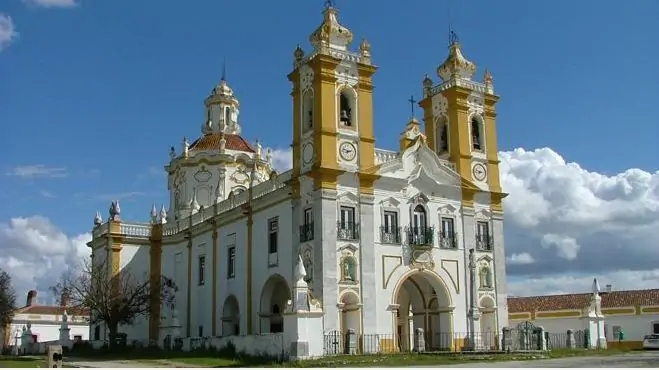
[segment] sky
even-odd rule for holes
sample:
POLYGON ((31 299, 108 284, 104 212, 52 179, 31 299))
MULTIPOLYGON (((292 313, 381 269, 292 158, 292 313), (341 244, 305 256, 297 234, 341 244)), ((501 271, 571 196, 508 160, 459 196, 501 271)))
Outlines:
MULTIPOLYGON (((228 81, 241 103, 240 121, 244 137, 274 149, 280 169, 289 166, 292 133, 290 83, 285 76, 291 71, 296 44, 309 51, 308 35, 321 23, 322 0, 287 1, 59 0, 0 0, 0 125, 5 139, 0 151, 0 267, 11 273, 19 295, 32 288, 45 291, 69 265, 90 253, 86 246, 96 210, 106 215, 111 199, 120 199, 123 220, 146 221, 152 205, 167 202, 165 169, 170 145, 180 146, 183 137, 198 138, 204 118, 203 100, 220 78, 225 60, 228 81)), ((447 55, 449 18, 467 57, 477 65, 479 80, 486 66, 492 73, 499 100, 497 123, 503 189, 510 194, 505 201, 505 238, 510 295, 588 291, 594 276, 617 289, 659 288, 659 146, 655 145, 659 132, 659 2, 653 0, 618 1, 610 0, 499 1, 413 0, 394 2, 337 0, 341 22, 355 33, 355 49, 363 36, 372 44, 373 62, 380 67, 375 77, 375 131, 378 148, 396 149, 399 135, 412 113, 408 99, 412 95, 419 99, 425 73, 437 80, 436 69, 447 55)))

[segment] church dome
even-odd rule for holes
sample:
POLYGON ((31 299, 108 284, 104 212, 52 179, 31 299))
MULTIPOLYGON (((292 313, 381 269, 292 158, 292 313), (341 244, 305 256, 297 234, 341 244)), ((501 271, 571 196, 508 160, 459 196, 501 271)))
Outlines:
POLYGON ((338 10, 330 5, 323 12, 323 22, 310 36, 309 40, 312 45, 317 48, 324 46, 334 47, 342 50, 346 50, 353 40, 353 34, 348 28, 340 24, 337 18, 338 10))
POLYGON ((226 141, 225 144, 225 149, 228 150, 240 151, 250 153, 255 153, 255 151, 247 141, 239 135, 235 134, 223 134, 219 132, 215 132, 204 135, 192 143, 189 148, 190 152, 199 151, 205 151, 220 150, 220 142, 223 136, 226 141))
POLYGON ((447 81, 453 78, 458 78, 471 79, 476 71, 476 65, 465 58, 462 52, 460 44, 456 41, 451 43, 449 50, 449 55, 442 65, 438 66, 437 72, 438 76, 444 81, 447 81))

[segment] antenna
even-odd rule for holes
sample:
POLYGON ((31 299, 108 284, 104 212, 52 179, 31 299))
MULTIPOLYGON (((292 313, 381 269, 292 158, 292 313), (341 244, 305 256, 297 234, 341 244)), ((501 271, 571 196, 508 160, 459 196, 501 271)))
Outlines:
POLYGON ((226 81, 226 57, 224 57, 223 62, 222 70, 221 81, 226 81))

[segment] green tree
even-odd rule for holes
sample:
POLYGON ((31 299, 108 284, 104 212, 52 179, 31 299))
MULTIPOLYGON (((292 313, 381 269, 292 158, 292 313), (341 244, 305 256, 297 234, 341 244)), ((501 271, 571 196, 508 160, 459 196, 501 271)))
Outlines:
POLYGON ((5 328, 12 320, 14 312, 16 309, 16 293, 12 285, 12 280, 10 275, 0 268, 0 328, 5 328))

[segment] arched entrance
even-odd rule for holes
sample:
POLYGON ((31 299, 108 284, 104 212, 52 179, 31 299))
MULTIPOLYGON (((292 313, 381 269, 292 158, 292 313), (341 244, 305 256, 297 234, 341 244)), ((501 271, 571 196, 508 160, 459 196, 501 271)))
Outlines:
POLYGON ((234 295, 229 295, 226 299, 223 306, 222 317, 222 336, 231 336, 240 334, 240 314, 238 301, 234 295))
POLYGON ((361 307, 360 300, 356 293, 352 291, 347 291, 342 294, 340 301, 341 315, 340 320, 341 332, 344 337, 348 329, 353 329, 357 334, 361 334, 361 307))
POLYGON ((412 270, 401 277, 394 291, 394 303, 398 308, 394 313, 395 317, 394 324, 394 332, 398 349, 402 351, 412 350, 414 346, 414 339, 417 329, 423 329, 426 348, 437 349, 450 349, 453 343, 452 324, 453 317, 451 296, 445 284, 437 274, 428 270, 412 270))
POLYGON ((480 321, 481 343, 484 349, 488 350, 492 350, 496 349, 497 343, 498 332, 497 332, 495 304, 494 299, 489 296, 484 296, 479 303, 479 308, 481 316, 480 321))
POLYGON ((287 303, 291 298, 291 293, 286 281, 281 275, 275 274, 270 277, 266 282, 263 287, 260 300, 260 316, 261 318, 260 333, 276 333, 283 332, 283 319, 282 315, 287 303))

